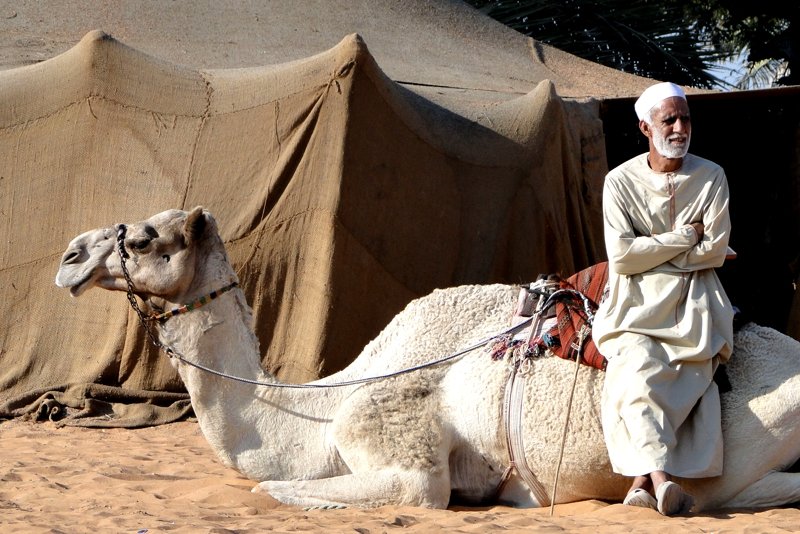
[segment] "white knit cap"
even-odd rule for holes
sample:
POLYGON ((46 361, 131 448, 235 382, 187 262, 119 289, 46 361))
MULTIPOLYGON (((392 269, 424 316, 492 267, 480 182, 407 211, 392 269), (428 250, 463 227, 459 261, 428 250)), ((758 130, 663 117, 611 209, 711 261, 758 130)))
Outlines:
POLYGON ((648 112, 656 105, 667 98, 674 97, 678 97, 686 100, 685 94, 682 88, 670 82, 663 82, 651 86, 646 89, 636 101, 634 107, 639 120, 645 120, 648 112))

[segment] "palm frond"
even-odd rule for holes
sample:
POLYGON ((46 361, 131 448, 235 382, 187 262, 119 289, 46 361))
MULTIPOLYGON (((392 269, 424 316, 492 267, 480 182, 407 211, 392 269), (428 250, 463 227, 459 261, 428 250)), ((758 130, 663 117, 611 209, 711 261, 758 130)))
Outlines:
POLYGON ((719 76, 715 67, 747 50, 751 52, 750 63, 758 68, 743 78, 743 83, 790 83, 792 61, 798 63, 796 50, 800 50, 800 44, 791 29, 791 21, 800 24, 800 7, 794 3, 786 3, 769 0, 756 3, 731 0, 566 0, 557 3, 550 0, 464 0, 496 20, 529 36, 580 57, 626 72, 698 87, 731 87, 729 76, 719 76), (781 69, 759 61, 776 58, 785 61, 781 69))
POLYGON ((740 80, 736 82, 735 87, 741 90, 755 89, 774 86, 782 78, 789 73, 788 62, 780 60, 770 59, 764 59, 754 62, 748 66, 747 71, 740 80))

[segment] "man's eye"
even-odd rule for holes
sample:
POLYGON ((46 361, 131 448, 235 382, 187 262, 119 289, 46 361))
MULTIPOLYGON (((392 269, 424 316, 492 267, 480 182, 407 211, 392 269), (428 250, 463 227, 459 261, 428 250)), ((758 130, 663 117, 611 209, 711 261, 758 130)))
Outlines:
POLYGON ((670 117, 664 120, 664 124, 669 125, 673 125, 679 118, 682 122, 687 123, 689 123, 691 119, 690 120, 690 116, 686 116, 674 117, 670 117))

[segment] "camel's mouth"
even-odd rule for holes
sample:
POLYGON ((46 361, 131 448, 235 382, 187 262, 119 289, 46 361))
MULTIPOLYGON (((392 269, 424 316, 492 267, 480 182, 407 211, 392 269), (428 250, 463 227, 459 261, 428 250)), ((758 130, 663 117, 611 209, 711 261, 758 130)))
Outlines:
POLYGON ((73 297, 78 297, 88 289, 94 286, 102 273, 92 261, 76 261, 73 259, 76 255, 66 255, 59 268, 55 278, 55 284, 59 287, 69 289, 70 293, 73 297))
POLYGON ((70 295, 73 297, 78 297, 85 292, 88 287, 91 277, 87 277, 87 278, 70 287, 69 288, 70 295))
POLYGON ((71 241, 66 251, 63 255, 54 281, 58 287, 69 289, 72 296, 77 297, 96 284, 102 277, 106 271, 104 263, 109 254, 113 251, 113 230, 105 228, 86 232, 71 241))
POLYGON ((84 293, 89 286, 92 280, 92 273, 88 273, 79 278, 71 278, 69 275, 74 273, 65 272, 62 267, 57 274, 55 282, 58 287, 68 288, 72 297, 77 297, 84 293))

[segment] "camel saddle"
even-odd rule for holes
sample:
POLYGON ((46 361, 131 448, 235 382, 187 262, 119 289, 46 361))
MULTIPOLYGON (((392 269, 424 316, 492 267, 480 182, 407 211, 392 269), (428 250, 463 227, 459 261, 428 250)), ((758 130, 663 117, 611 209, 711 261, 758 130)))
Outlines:
MULTIPOLYGON (((555 305, 555 322, 540 335, 533 337, 528 341, 528 350, 535 356, 549 354, 574 361, 579 357, 581 363, 604 371, 607 365, 607 360, 598 350, 591 337, 591 321, 603 297, 608 278, 608 262, 602 262, 591 266, 565 279, 557 275, 540 275, 539 280, 546 279, 550 285, 549 293, 558 296, 555 305), (558 293, 559 289, 572 290, 558 293)), ((532 315, 534 303, 541 295, 531 295, 526 299, 526 294, 521 294, 517 315, 532 315)))

